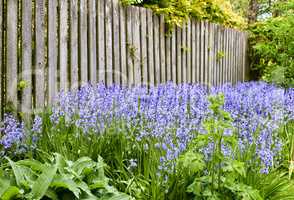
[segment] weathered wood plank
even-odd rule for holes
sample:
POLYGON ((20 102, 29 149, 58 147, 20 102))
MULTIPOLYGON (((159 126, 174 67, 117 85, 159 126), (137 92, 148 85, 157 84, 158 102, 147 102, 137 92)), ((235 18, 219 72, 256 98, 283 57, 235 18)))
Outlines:
POLYGON ((210 39, 209 28, 209 24, 206 20, 204 23, 205 30, 204 28, 205 38, 205 42, 204 47, 205 45, 204 54, 205 54, 204 59, 204 71, 205 77, 204 75, 205 79, 205 85, 210 86, 211 82, 210 84, 210 75, 209 77, 210 71, 209 60, 210 50, 211 46, 210 48, 210 39))
POLYGON ((187 81, 187 51, 188 53, 187 44, 187 24, 184 24, 182 28, 182 43, 181 48, 182 56, 181 61, 182 59, 182 80, 185 84, 187 81))
POLYGON ((75 89, 78 88, 79 84, 79 79, 78 75, 79 71, 78 72, 79 67, 78 62, 78 0, 70 0, 70 73, 71 81, 70 79, 71 89, 75 89))
POLYGON ((82 85, 88 83, 88 49, 87 26, 88 28, 87 23, 87 0, 82 0, 84 1, 80 1, 80 12, 79 16, 80 20, 79 32, 80 36, 79 35, 80 41, 79 40, 80 61, 80 75, 81 83, 82 85))
POLYGON ((177 43, 176 36, 176 29, 177 28, 173 27, 171 35, 171 65, 172 81, 175 83, 177 83, 177 49, 176 51, 177 46, 176 41, 177 43))
POLYGON ((52 0, 48 1, 48 99, 50 104, 52 104, 57 93, 57 57, 58 53, 57 48, 57 0, 52 0))
POLYGON ((201 84, 205 84, 205 26, 203 21, 201 21, 200 24, 200 50, 199 48, 200 56, 200 72, 198 76, 199 76, 199 79, 201 84))
MULTIPOLYGON (((89 48, 89 71, 90 83, 94 84, 97 83, 97 48, 96 35, 97 37, 96 28, 96 4, 96 0, 88 0, 88 15, 89 23, 88 21, 89 28, 88 26, 89 34, 88 32, 89 48)), ((119 42, 115 43, 118 44, 118 43, 119 42)))
POLYGON ((147 35, 148 47, 147 51, 148 57, 147 61, 148 63, 148 68, 149 78, 148 76, 149 83, 152 87, 155 83, 155 77, 154 72, 155 74, 154 56, 154 52, 153 47, 154 47, 153 42, 153 27, 152 12, 151 10, 147 10, 147 35))
MULTIPOLYGON (((27 117, 30 112, 31 112, 32 106, 32 1, 30 0, 24 0, 22 3, 22 68, 21 75, 22 75, 21 79, 26 82, 26 86, 22 91, 22 95, 21 110, 27 117)), ((2 49, 1 40, 1 29, 0 31, 0 65, 2 64, 1 61, 1 47, 2 49)), ((0 26, 2 30, 1 22, 1 18, 0 20, 0 26)), ((0 13, 1 11, 1 5, 0 7, 0 13)), ((0 71, 1 75, 3 71, 0 71)))
POLYGON ((224 84, 225 82, 225 41, 226 43, 225 38, 225 28, 223 27, 221 27, 221 36, 222 40, 221 47, 222 55, 221 62, 222 60, 221 67, 221 71, 220 84, 224 84))
POLYGON ((108 86, 112 84, 113 84, 113 62, 112 37, 113 30, 112 29, 112 2, 108 0, 109 1, 105 1, 105 40, 106 64, 107 74, 106 78, 106 82, 108 86))
POLYGON ((134 22, 132 27, 133 39, 134 55, 134 73, 135 85, 140 85, 141 83, 141 55, 140 36, 140 14, 139 9, 138 7, 134 7, 133 10, 133 22, 134 22))
POLYGON ((142 84, 144 85, 148 85, 148 71, 147 54, 147 49, 148 45, 147 40, 147 24, 146 26, 147 14, 146 9, 142 8, 140 10, 140 21, 141 27, 140 25, 141 41, 141 58, 142 76, 142 84))
POLYGON ((6 52, 7 58, 7 74, 6 78, 7 78, 6 86, 7 96, 7 102, 11 102, 17 109, 17 85, 18 81, 17 70, 18 66, 17 51, 17 15, 18 1, 16 0, 10 0, 8 1, 7 2, 7 54, 6 52))
POLYGON ((153 15, 153 33, 154 51, 154 55, 155 73, 155 83, 157 84, 161 83, 160 76, 160 42, 159 36, 160 38, 159 29, 159 16, 155 15, 153 15))
POLYGON ((212 62, 212 64, 210 65, 212 69, 211 68, 212 74, 211 72, 212 79, 212 83, 213 85, 217 85, 219 72, 219 67, 220 67, 219 63, 220 63, 218 58, 219 48, 220 40, 219 33, 219 29, 218 25, 214 24, 213 25, 213 41, 212 48, 211 50, 213 55, 211 56, 212 62))
POLYGON ((114 56, 113 60, 114 78, 114 83, 119 84, 121 84, 120 78, 121 79, 120 60, 120 51, 119 44, 120 46, 119 39, 119 7, 118 7, 119 5, 117 0, 112 0, 113 10, 113 56, 114 56))
POLYGON ((224 34, 224 58, 225 62, 224 67, 224 83, 227 83, 228 81, 228 31, 229 30, 225 29, 224 34))
POLYGON ((191 23, 191 81, 192 83, 196 83, 196 72, 197 74, 196 64, 197 60, 196 59, 196 42, 197 44, 196 39, 197 41, 196 36, 196 26, 197 26, 195 21, 192 18, 191 23))
POLYGON ((192 21, 188 20, 187 25, 187 39, 186 37, 187 41, 187 64, 186 62, 187 68, 187 81, 188 83, 192 83, 192 76, 191 59, 192 48, 191 41, 191 22, 192 21))
POLYGON ((35 1, 36 5, 36 9, 35 22, 36 22, 35 29, 35 81, 36 79, 35 86, 36 98, 35 103, 37 108, 42 108, 45 104, 45 65, 46 67, 45 58, 45 35, 46 31, 45 22, 45 9, 46 4, 45 0, 37 0, 35 1))
POLYGON ((233 51, 232 49, 233 45, 232 38, 232 31, 233 30, 229 29, 229 39, 230 37, 229 46, 229 52, 228 50, 229 58, 229 82, 232 83, 233 83, 232 73, 233 67, 232 68, 233 64, 233 60, 232 51, 233 51))
POLYGON ((214 71, 214 65, 213 67, 214 61, 214 24, 210 23, 208 23, 208 47, 207 51, 208 58, 207 60, 208 64, 207 69, 208 67, 208 82, 211 86, 214 85, 213 79, 214 71))
MULTIPOLYGON (((128 85, 131 86, 134 84, 134 61, 133 63, 134 57, 134 52, 135 50, 133 44, 133 35, 132 31, 126 31, 127 33, 127 55, 128 79, 128 85)), ((132 7, 128 7, 127 10, 127 30, 132 30, 132 21, 133 11, 132 7)), ((152 26, 151 27, 152 29, 152 26)))
POLYGON ((4 107, 2 99, 4 90, 3 89, 3 83, 2 83, 4 68, 4 60, 3 56, 4 46, 3 35, 3 5, 3 1, 0 1, 0 119, 2 119, 2 117, 3 107, 4 107))
POLYGON ((60 18, 59 19, 59 57, 60 75, 59 73, 60 81, 60 90, 65 91, 69 90, 68 89, 68 42, 68 11, 67 13, 68 7, 68 1, 64 0, 63 1, 59 1, 60 12, 59 13, 60 18))
POLYGON ((195 64, 196 72, 195 70, 196 76, 196 81, 197 83, 201 82, 200 75, 201 77, 201 59, 200 55, 201 51, 201 45, 202 41, 201 34, 201 24, 198 20, 196 23, 195 32, 196 32, 195 34, 196 38, 195 42, 196 40, 195 53, 196 54, 195 56, 196 60, 195 64))
POLYGON ((172 81, 172 68, 171 51, 171 35, 166 35, 165 38, 165 52, 166 64, 165 69, 166 67, 166 81, 172 81))
POLYGON ((160 61, 161 77, 161 82, 164 83, 166 82, 166 63, 165 50, 166 52, 165 45, 165 24, 164 17, 162 14, 160 17, 159 29, 160 39, 160 61))
POLYGON ((120 18, 120 55, 121 73, 121 81, 122 85, 126 86, 128 82, 127 65, 127 51, 126 32, 126 8, 125 8, 121 6, 119 8, 120 14, 119 12, 120 18))
POLYGON ((176 30, 177 31, 176 34, 176 57, 177 61, 176 59, 177 64, 176 69, 177 79, 176 83, 180 84, 181 82, 182 84, 182 29, 179 27, 177 27, 176 30))
POLYGON ((105 26, 104 19, 105 15, 104 4, 105 1, 99 1, 101 0, 97 1, 98 20, 97 26, 98 40, 98 78, 99 82, 107 83, 106 82, 106 78, 105 53, 105 26))

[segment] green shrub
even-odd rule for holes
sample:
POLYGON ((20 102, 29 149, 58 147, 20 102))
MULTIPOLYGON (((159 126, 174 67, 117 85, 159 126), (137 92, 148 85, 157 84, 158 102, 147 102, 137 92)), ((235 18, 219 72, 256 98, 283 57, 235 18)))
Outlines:
POLYGON ((250 40, 251 50, 250 54, 251 64, 252 71, 254 75, 254 78, 260 78, 264 80, 269 82, 273 82, 283 86, 290 87, 294 86, 294 25, 294 16, 293 12, 294 8, 294 1, 292 0, 287 3, 281 4, 277 7, 275 12, 281 15, 278 17, 271 18, 263 22, 260 22, 251 27, 251 32, 252 32, 250 40))
POLYGON ((246 22, 240 15, 233 11, 232 7, 229 1, 225 0, 170 0, 172 1, 166 0, 141 1, 131 0, 122 0, 123 5, 141 4, 152 9, 155 13, 160 14, 164 14, 165 16, 166 23, 170 28, 176 25, 180 26, 190 17, 194 18, 198 20, 206 20, 212 22, 219 23, 229 27, 242 28, 246 27, 246 22))

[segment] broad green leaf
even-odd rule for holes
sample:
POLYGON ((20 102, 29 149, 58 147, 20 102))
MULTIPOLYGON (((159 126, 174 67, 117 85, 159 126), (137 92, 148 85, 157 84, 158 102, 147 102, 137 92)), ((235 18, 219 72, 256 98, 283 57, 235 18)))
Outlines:
POLYGON ((34 171, 40 172, 43 171, 43 164, 40 162, 36 160, 32 160, 26 159, 27 160, 22 160, 17 162, 18 166, 19 165, 25 166, 30 168, 34 171))
POLYGON ((17 185, 18 186, 24 185, 25 183, 25 177, 21 166, 19 166, 14 162, 7 157, 5 158, 8 160, 11 167, 13 171, 13 175, 14 174, 17 185))
POLYGON ((60 188, 68 189, 70 191, 78 198, 79 198, 81 192, 79 188, 78 184, 77 184, 71 179, 65 178, 67 177, 57 176, 59 177, 55 177, 50 185, 50 187, 57 189, 60 188))
POLYGON ((0 198, 6 190, 10 187, 10 181, 6 179, 2 178, 0 178, 0 198))
POLYGON ((46 192, 45 195, 45 196, 50 198, 52 200, 59 200, 58 196, 55 191, 49 188, 46 192))
POLYGON ((99 199, 102 200, 132 200, 132 199, 129 195, 121 193, 116 193, 118 194, 106 195, 99 199))
POLYGON ((81 158, 74 162, 74 163, 72 167, 72 168, 80 177, 84 171, 84 170, 88 169, 93 170, 95 169, 96 163, 91 159, 87 157, 83 157, 81 158))
POLYGON ((42 173, 38 178, 34 184, 32 188, 32 193, 31 191, 32 199, 40 200, 38 199, 40 199, 44 196, 51 183, 53 179, 56 174, 57 170, 57 166, 55 165, 49 165, 45 167, 42 173))
POLYGON ((10 200, 12 199, 20 193, 20 191, 18 187, 14 186, 9 186, 1 196, 0 195, 1 200, 10 200))

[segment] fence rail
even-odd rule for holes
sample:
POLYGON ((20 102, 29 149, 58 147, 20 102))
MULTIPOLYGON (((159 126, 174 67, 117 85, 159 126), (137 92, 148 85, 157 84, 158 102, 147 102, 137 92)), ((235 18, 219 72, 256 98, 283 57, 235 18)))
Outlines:
POLYGON ((126 85, 148 84, 152 85, 168 81, 192 83, 196 82, 217 85, 227 82, 233 83, 244 80, 247 68, 246 61, 247 37, 246 33, 231 29, 225 28, 219 25, 202 21, 189 20, 182 28, 174 27, 169 36, 164 21, 164 16, 156 16, 148 9, 137 7, 122 7, 117 0, 0 0, 0 73, 1 77, 0 86, 0 98, 1 114, 4 110, 4 107, 11 103, 21 111, 25 113, 30 113, 32 109, 44 107, 52 102, 58 91, 72 89, 88 82, 92 83, 103 82, 110 84, 114 83, 126 85))

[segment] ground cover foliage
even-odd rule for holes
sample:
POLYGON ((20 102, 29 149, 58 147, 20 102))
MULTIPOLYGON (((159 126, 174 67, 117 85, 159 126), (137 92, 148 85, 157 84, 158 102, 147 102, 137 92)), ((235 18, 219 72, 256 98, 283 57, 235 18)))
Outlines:
POLYGON ((6 199, 157 199, 294 199, 292 174, 294 169, 294 91, 263 82, 248 82, 235 85, 227 84, 209 89, 201 85, 168 83, 149 88, 143 86, 130 88, 115 85, 107 87, 103 84, 82 86, 79 90, 60 93, 54 106, 36 114, 32 123, 18 119, 11 113, 7 113, 2 124, 0 139, 1 162, 0 173, 0 198, 6 199))

